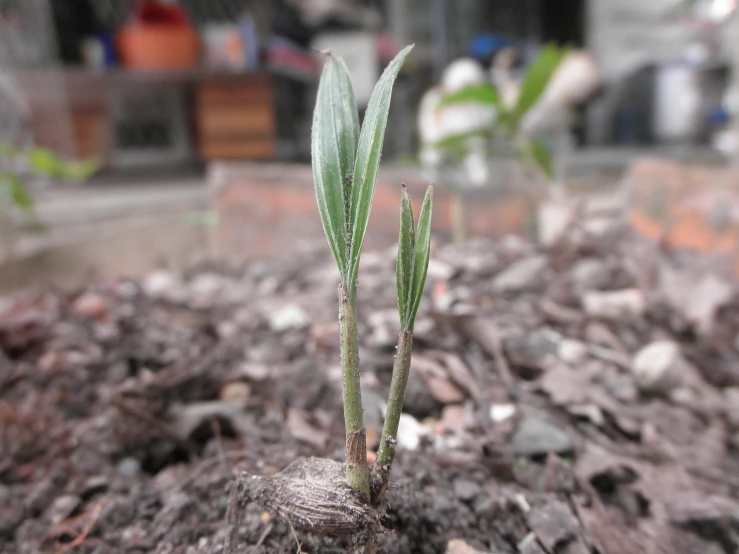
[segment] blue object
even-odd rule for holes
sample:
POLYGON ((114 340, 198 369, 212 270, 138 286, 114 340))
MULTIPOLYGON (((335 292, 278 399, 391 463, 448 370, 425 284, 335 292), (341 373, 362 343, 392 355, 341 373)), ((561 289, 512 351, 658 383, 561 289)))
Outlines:
POLYGON ((470 42, 469 51, 470 55, 479 60, 486 60, 500 50, 513 44, 512 40, 504 36, 491 33, 484 33, 474 37, 470 42))
POLYGON ((730 119, 728 112, 723 108, 718 108, 711 111, 708 115, 708 119, 711 124, 719 126, 724 125, 728 123, 730 119))
POLYGON ((113 67, 116 63, 116 50, 114 40, 112 34, 109 32, 102 31, 95 34, 95 38, 99 41, 103 48, 104 54, 104 63, 105 67, 113 67))

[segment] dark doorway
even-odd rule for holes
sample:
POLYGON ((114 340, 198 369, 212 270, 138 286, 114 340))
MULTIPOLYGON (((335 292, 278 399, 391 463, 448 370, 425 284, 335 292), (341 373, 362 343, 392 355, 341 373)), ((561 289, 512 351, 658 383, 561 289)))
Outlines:
POLYGON ((564 45, 570 45, 576 47, 583 47, 585 43, 586 13, 586 0, 538 0, 539 10, 539 31, 540 39, 544 42, 553 42, 564 45))

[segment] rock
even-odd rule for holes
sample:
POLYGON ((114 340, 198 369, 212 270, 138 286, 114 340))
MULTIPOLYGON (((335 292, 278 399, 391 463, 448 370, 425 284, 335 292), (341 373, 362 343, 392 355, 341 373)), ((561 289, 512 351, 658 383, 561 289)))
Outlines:
POLYGON ((270 329, 276 333, 282 333, 287 331, 306 328, 310 323, 310 318, 306 312, 299 306, 294 304, 290 304, 275 309, 268 315, 270 329))
POLYGON ((427 436, 431 436, 433 432, 430 428, 422 424, 408 414, 401 414, 399 422, 398 433, 397 437, 398 445, 408 450, 415 450, 419 447, 422 437, 427 436))
POLYGON ((108 307, 107 299, 103 296, 95 293, 89 292, 81 295, 75 300, 71 306, 70 310, 72 314, 81 317, 86 317, 90 318, 101 319, 106 315, 108 307))
POLYGON ((609 273, 601 260, 590 258, 586 258, 577 261, 572 267, 570 271, 573 286, 575 290, 583 292, 588 290, 599 289, 607 286, 609 282, 609 273))
POLYGON ((125 457, 118 461, 116 465, 116 470, 119 474, 124 475, 130 477, 135 477, 141 475, 141 465, 138 459, 131 457, 125 457))
POLYGON ((443 407, 441 421, 444 431, 448 432, 452 431, 461 431, 467 428, 469 424, 468 411, 464 405, 456 404, 450 404, 443 407))
POLYGON ((516 412, 516 406, 513 404, 492 404, 490 408, 490 416, 492 421, 498 423, 505 421, 511 418, 516 412))
POLYGON ((624 290, 602 292, 596 291, 590 291, 585 293, 582 298, 584 309, 589 316, 615 320, 625 320, 637 318, 643 315, 646 309, 646 301, 644 295, 639 289, 622 289, 624 290))
POLYGON ((484 554, 487 550, 479 550, 473 547, 468 544, 463 540, 459 539, 455 539, 450 541, 447 545, 446 554, 484 554))
POLYGON ((251 389, 250 385, 241 381, 237 381, 229 383, 222 386, 219 395, 221 401, 229 402, 234 401, 241 400, 245 401, 249 399, 251 393, 251 389))
POLYGON ((513 435, 511 442, 513 452, 517 455, 530 456, 543 455, 551 452, 559 454, 569 453, 575 448, 570 435, 548 420, 534 416, 530 416, 522 420, 513 435))
POLYGON ((549 368, 557 359, 558 346, 561 340, 561 336, 551 328, 543 327, 521 336, 511 336, 504 338, 503 346, 512 366, 519 374, 525 373, 524 378, 532 378, 549 368))
POLYGON ((53 527, 59 524, 70 516, 81 504, 81 500, 77 495, 69 494, 57 496, 45 512, 45 516, 53 527))
POLYGON ((642 391, 662 393, 667 393, 680 384, 686 363, 677 344, 670 341, 656 341, 642 348, 634 357, 631 368, 638 386, 642 391))
POLYGON ((518 260, 505 269, 494 278, 493 283, 493 289, 498 292, 516 292, 534 288, 543 284, 545 277, 545 271, 548 266, 548 257, 541 255, 536 255, 518 260))
POLYGON ((172 422, 172 428, 181 439, 185 440, 189 439, 192 433, 205 422, 216 419, 229 421, 233 426, 237 427, 238 418, 244 411, 246 403, 243 399, 229 402, 221 401, 212 401, 196 402, 184 405, 173 404, 170 410, 170 418, 172 422))
POLYGON ((146 294, 154 298, 168 299, 181 298, 183 295, 182 286, 182 282, 178 276, 168 271, 160 270, 150 274, 143 280, 142 287, 146 294))
POLYGON ((197 307, 205 307, 213 303, 219 293, 224 289, 226 282, 225 278, 220 275, 212 273, 204 273, 196 276, 189 284, 190 303, 197 307))
POLYGON ((564 362, 570 365, 577 365, 585 361, 588 353, 588 349, 586 345, 580 341, 572 339, 563 339, 558 346, 558 357, 564 362))
POLYGON ((570 226, 578 211, 578 205, 566 199, 553 199, 541 204, 537 212, 538 234, 539 243, 543 246, 547 247, 551 246, 563 238, 564 234, 570 226))
POLYGON ((734 429, 739 429, 739 387, 725 388, 723 392, 726 403, 726 416, 729 423, 734 429))
POLYGON ((455 496, 460 500, 467 502, 474 500, 482 491, 482 488, 479 484, 469 480, 461 478, 456 478, 453 483, 453 488, 455 496))
POLYGON ((679 271, 663 267, 660 276, 661 280, 660 285, 663 293, 670 304, 690 325, 695 327, 702 335, 710 332, 714 325, 717 310, 730 301, 734 294, 735 286, 713 274, 699 274, 694 271, 679 271), (690 295, 684 292, 690 290, 690 295))

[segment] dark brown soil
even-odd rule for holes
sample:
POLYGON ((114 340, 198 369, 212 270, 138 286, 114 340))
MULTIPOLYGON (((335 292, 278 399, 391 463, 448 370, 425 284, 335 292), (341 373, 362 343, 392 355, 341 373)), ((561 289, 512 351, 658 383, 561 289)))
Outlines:
MULTIPOLYGON (((398 450, 377 548, 386 553, 518 553, 530 554, 739 553, 739 388, 739 301, 735 283, 702 259, 669 253, 621 229, 575 230, 566 242, 540 254, 518 239, 435 249, 424 302, 416 324, 414 361, 406 408, 409 417, 398 450), (646 384, 632 372, 634 355, 648 343, 667 340, 679 344, 680 358, 672 379, 646 384), (592 292, 632 289, 631 307, 605 310, 592 292), (507 279, 501 274, 519 260, 530 260, 530 269, 507 279)), ((240 268, 199 267, 183 278, 164 273, 71 293, 50 291, 2 300, 0 312, 0 549, 4 553, 218 553, 227 537, 229 486, 238 474, 273 475, 302 455, 343 460, 344 447, 338 364, 335 274, 323 244, 283 261, 240 268)), ((393 253, 366 253, 360 273, 360 333, 368 443, 379 430, 397 333, 393 253)), ((236 532, 238 552, 297 552, 296 538, 288 523, 248 502, 236 532)), ((329 539, 297 533, 303 552, 348 552, 356 547, 350 539, 329 539)))

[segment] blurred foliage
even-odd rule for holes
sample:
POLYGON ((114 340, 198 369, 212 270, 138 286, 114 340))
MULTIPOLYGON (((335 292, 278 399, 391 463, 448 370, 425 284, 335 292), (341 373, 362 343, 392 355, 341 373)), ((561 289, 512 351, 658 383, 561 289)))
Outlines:
POLYGON ((465 155, 469 139, 481 137, 491 139, 495 136, 502 136, 515 146, 515 150, 521 163, 526 166, 534 166, 549 182, 554 178, 552 152, 543 141, 523 137, 520 132, 520 123, 529 110, 535 105, 545 90, 559 65, 570 52, 570 48, 549 44, 543 47, 537 58, 532 61, 525 74, 516 103, 511 108, 505 105, 499 92, 493 84, 474 85, 445 96, 441 102, 441 106, 475 102, 493 107, 496 111, 495 123, 489 129, 477 130, 448 137, 436 143, 436 147, 446 151, 457 160, 465 155))
POLYGON ((28 180, 41 176, 45 176, 55 180, 83 181, 102 168, 99 160, 93 159, 78 161, 71 161, 62 158, 49 149, 34 147, 25 150, 16 148, 12 145, 0 142, 0 211, 11 209, 26 213, 33 213, 35 204, 33 197, 28 189, 28 180))

